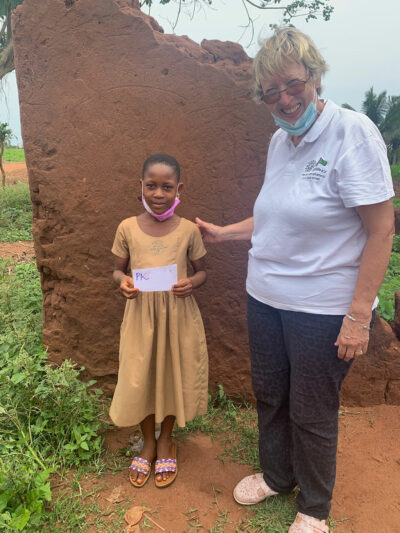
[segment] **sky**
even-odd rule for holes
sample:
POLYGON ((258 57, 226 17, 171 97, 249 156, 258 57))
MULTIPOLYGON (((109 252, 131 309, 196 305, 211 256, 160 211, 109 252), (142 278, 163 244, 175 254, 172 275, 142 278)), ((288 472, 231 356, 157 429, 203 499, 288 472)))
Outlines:
MULTIPOLYGON (((326 22, 321 20, 307 22, 299 17, 292 21, 297 27, 311 36, 330 67, 323 81, 323 96, 332 99, 338 104, 348 103, 359 111, 365 93, 372 85, 376 93, 386 90, 389 95, 400 95, 400 41, 399 36, 400 0, 381 0, 377 2, 370 0, 332 0, 332 4, 335 8, 330 20, 326 22)), ((164 6, 154 5, 151 10, 151 15, 155 17, 166 32, 187 35, 193 40, 200 43, 202 39, 218 39, 222 41, 240 42, 249 56, 253 57, 259 48, 258 41, 272 34, 268 24, 280 22, 279 11, 262 11, 249 7, 250 14, 254 20, 255 37, 251 45, 251 32, 242 28, 247 22, 247 17, 242 0, 213 0, 210 8, 204 4, 192 18, 183 10, 174 31, 173 26, 176 19, 178 2, 164 6)), ((0 90, 0 122, 8 122, 16 137, 14 143, 22 145, 22 140, 19 119, 18 94, 14 72, 3 78, 0 90)))

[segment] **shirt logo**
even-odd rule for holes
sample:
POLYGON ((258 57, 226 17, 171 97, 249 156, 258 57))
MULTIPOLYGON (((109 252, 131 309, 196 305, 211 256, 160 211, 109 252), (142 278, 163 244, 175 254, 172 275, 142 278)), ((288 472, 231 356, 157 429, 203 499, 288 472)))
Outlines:
POLYGON ((316 165, 317 164, 315 160, 310 161, 308 164, 307 164, 305 168, 305 172, 310 172, 316 165))
POLYGON ((309 181, 320 182, 321 178, 325 178, 327 173, 327 169, 325 168, 329 163, 321 156, 318 161, 312 160, 307 163, 301 176, 303 180, 309 181))

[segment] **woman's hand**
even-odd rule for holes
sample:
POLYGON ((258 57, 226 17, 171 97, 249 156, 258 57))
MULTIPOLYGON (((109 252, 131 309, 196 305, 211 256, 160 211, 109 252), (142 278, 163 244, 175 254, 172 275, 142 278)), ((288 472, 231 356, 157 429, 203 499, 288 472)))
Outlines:
POLYGON ((130 299, 135 299, 138 295, 140 291, 139 290, 139 289, 134 287, 133 280, 131 277, 124 275, 122 277, 121 275, 120 287, 120 291, 125 298, 130 299))
POLYGON ((335 343, 338 348, 338 358, 342 359, 347 362, 353 359, 365 354, 367 350, 369 341, 369 330, 362 326, 369 326, 370 320, 360 320, 353 321, 346 317, 344 317, 341 329, 335 343))
POLYGON ((192 280, 189 278, 183 278, 173 285, 171 291, 176 297, 180 298, 184 298, 192 294, 193 288, 192 280))
POLYGON ((196 224, 199 228, 202 236, 205 242, 215 243, 222 242, 222 231, 223 227, 215 225, 214 224, 202 221, 200 218, 196 217, 195 220, 196 224))

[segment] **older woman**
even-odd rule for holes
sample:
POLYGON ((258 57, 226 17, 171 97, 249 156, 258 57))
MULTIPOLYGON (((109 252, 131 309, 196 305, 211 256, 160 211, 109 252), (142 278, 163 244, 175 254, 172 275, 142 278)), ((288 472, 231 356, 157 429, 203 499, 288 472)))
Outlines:
POLYGON ((385 145, 375 125, 364 115, 341 108, 331 101, 320 99, 321 79, 328 67, 310 38, 295 28, 283 28, 267 39, 254 60, 253 77, 257 96, 268 106, 278 128, 270 143, 264 184, 254 206, 254 216, 224 228, 196 219, 205 240, 209 242, 251 239, 246 287, 248 295, 248 321, 253 387, 257 401, 261 474, 246 477, 233 489, 236 501, 245 505, 255 504, 273 495, 291 492, 297 485, 300 490, 297 497, 298 513, 289 533, 313 533, 328 532, 326 521, 329 514, 335 475, 338 428, 339 391, 353 360, 366 352, 376 299, 390 256, 393 233, 392 183, 385 145))

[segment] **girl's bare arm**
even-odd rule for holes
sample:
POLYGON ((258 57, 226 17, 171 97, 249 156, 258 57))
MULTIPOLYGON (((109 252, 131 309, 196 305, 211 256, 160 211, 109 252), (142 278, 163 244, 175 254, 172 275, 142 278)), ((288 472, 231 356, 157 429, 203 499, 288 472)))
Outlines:
POLYGON ((130 299, 136 298, 139 293, 139 289, 135 288, 134 286, 132 277, 126 275, 129 261, 129 258, 122 258, 114 255, 114 263, 113 278, 115 282, 120 288, 121 292, 125 298, 130 299))
POLYGON ((191 262, 194 272, 193 276, 179 280, 177 284, 172 287, 172 293, 176 296, 182 298, 186 297, 190 295, 194 289, 199 287, 205 283, 207 276, 205 269, 205 261, 203 257, 199 259, 191 262))

